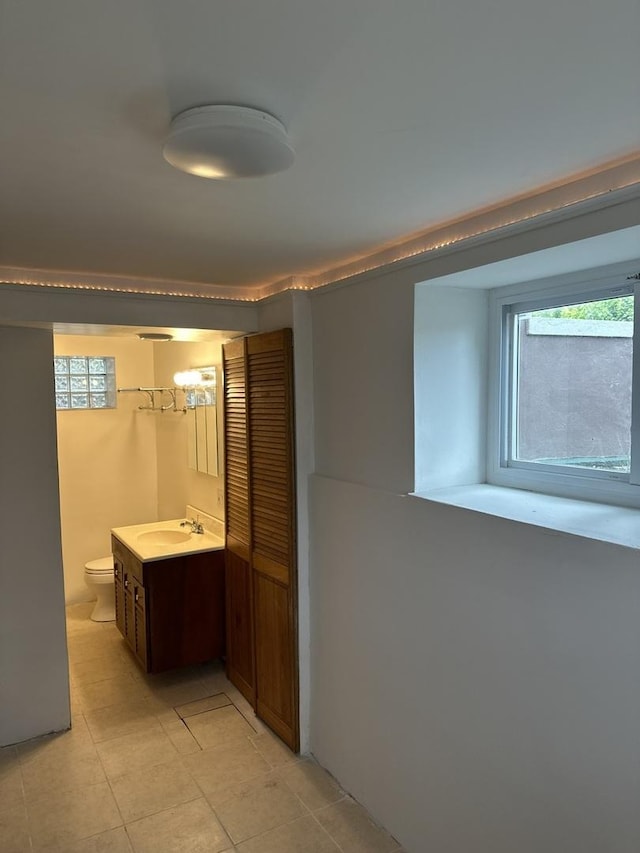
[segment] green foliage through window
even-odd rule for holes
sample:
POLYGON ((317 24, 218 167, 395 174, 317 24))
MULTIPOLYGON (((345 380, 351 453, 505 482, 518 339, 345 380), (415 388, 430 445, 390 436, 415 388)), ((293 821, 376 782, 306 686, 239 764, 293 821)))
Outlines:
POLYGON ((536 316, 553 318, 595 320, 626 321, 633 321, 633 295, 627 296, 550 309, 535 312, 536 316))

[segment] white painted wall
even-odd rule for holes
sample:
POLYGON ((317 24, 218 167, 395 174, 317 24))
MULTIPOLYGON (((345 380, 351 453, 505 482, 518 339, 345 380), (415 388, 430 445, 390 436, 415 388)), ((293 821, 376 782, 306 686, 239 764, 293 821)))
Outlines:
POLYGON ((380 275, 373 276, 364 283, 312 294, 313 350, 315 397, 316 470, 324 475, 399 492, 412 490, 414 477, 413 436, 407 432, 404 416, 408 413, 413 421, 413 275, 408 271, 401 271, 391 279, 380 275))
MULTIPOLYGON (((92 596, 84 581, 85 562, 111 554, 110 531, 112 527, 155 521, 157 517, 156 430, 157 414, 137 410, 144 398, 136 394, 118 394, 116 409, 100 410, 57 411, 58 450, 65 598, 67 603, 90 600, 92 596)), ((112 356, 116 358, 116 384, 120 387, 154 386, 153 344, 134 338, 93 336, 55 335, 54 352, 60 355, 85 355, 112 356)))
POLYGON ((413 853, 436 851, 498 853, 634 853, 640 839, 640 748, 636 731, 640 712, 640 687, 637 676, 640 657, 640 576, 636 552, 318 476, 312 480, 312 749, 319 760, 413 853))
POLYGON ((20 741, 49 731, 69 728, 70 719, 57 475, 55 414, 52 375, 53 344, 51 332, 43 330, 0 327, 0 362, 4 367, 6 404, 0 423, 0 746, 20 741))
POLYGON ((414 368, 415 435, 415 491, 484 482, 485 475, 488 375, 488 296, 486 291, 434 286, 427 283, 415 287, 414 368))
POLYGON ((372 275, 311 295, 314 351, 316 471, 311 490, 311 746, 316 757, 413 853, 430 851, 498 853, 635 853, 640 844, 640 742, 636 734, 640 711, 640 573, 636 551, 403 496, 413 488, 413 380, 412 359, 414 283, 637 222, 637 204, 537 230, 383 274, 372 275))

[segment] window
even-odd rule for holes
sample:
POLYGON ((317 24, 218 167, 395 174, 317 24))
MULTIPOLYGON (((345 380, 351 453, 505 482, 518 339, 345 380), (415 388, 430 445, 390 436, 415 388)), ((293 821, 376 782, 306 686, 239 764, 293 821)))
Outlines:
POLYGON ((640 506, 640 411, 635 411, 640 401, 640 361, 634 371, 634 357, 637 361, 640 343, 635 341, 636 285, 625 277, 620 280, 576 283, 525 289, 494 292, 493 305, 497 367, 493 406, 495 421, 490 432, 488 480, 497 484, 574 497, 640 506))
POLYGON ((607 542, 640 548, 640 337, 640 259, 637 255, 638 227, 523 255, 419 282, 414 289, 414 421, 415 497, 607 542), (588 269, 586 265, 605 261, 609 264, 588 269))
POLYGON ((55 392, 57 410, 116 408, 115 372, 115 357, 78 356, 54 356, 55 392))

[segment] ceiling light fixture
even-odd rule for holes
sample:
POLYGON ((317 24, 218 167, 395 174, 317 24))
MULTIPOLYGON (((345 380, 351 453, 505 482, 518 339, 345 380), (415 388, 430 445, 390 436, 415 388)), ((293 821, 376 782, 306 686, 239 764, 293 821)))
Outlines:
POLYGON ((290 167, 294 161, 295 153, 282 123, 272 115, 257 109, 233 105, 209 105, 189 109, 174 116, 163 150, 163 156, 175 168, 197 176, 213 179, 227 179, 264 176, 282 171, 290 167))
POLYGON ((142 332, 137 334, 140 340, 146 341, 161 342, 167 342, 173 340, 173 335, 165 333, 160 333, 142 332))

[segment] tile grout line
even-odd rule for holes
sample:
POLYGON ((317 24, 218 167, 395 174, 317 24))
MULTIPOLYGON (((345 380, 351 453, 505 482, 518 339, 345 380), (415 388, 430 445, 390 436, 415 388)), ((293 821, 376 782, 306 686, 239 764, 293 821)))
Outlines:
MULTIPOLYGON (((251 835, 237 842, 234 841, 234 844, 243 844, 256 838, 260 838, 268 833, 285 826, 290 826, 298 821, 308 817, 312 817, 323 832, 341 853, 344 853, 343 849, 331 834, 320 822, 317 818, 315 812, 322 811, 329 808, 337 803, 341 802, 350 796, 342 792, 342 796, 334 802, 326 805, 314 810, 306 804, 300 795, 294 791, 284 778, 278 777, 280 781, 285 787, 298 801, 304 810, 303 814, 284 823, 278 824, 278 826, 272 827, 264 832, 260 832, 255 835, 251 835)), ((289 765, 286 764, 282 765, 271 766, 270 774, 276 772, 289 765)), ((223 820, 212 806, 217 818, 224 827, 223 820)), ((252 780, 247 780, 246 782, 237 783, 240 785, 245 784, 252 780)), ((230 838, 231 835, 225 826, 225 830, 230 838)), ((294 765, 301 762, 290 762, 294 765)), ((254 779, 260 778, 258 775, 254 779)), ((268 764, 270 762, 265 758, 268 764)))
MULTIPOLYGON (((293 819, 277 825, 266 830, 247 837, 238 841, 231 841, 235 845, 241 845, 251 840, 258 839, 284 827, 290 826, 298 821, 307 819, 309 816, 313 817, 313 813, 309 811, 305 803, 301 803, 307 809, 307 813, 300 815, 293 819)), ((226 828, 221 817, 220 817, 215 809, 211 807, 220 823, 224 827, 227 834, 231 838, 230 832, 226 828)), ((342 853, 342 849, 319 823, 322 830, 328 835, 330 839, 342 853)))
MULTIPOLYGON (((335 802, 322 807, 314 811, 313 815, 319 823, 317 814, 327 810, 336 805, 345 801, 352 803, 364 811, 367 818, 374 827, 387 835, 395 842, 395 846, 390 853, 397 853, 402 849, 402 845, 382 826, 374 821, 369 812, 364 806, 349 793, 343 791, 343 796, 335 802)), ((343 849, 335 839, 333 839, 342 851, 343 849)), ((330 836, 332 834, 325 829, 330 836)))
POLYGON ((204 697, 202 700, 196 700, 192 703, 185 703, 185 705, 174 706, 173 709, 176 713, 183 721, 187 718, 194 716, 198 716, 207 712, 216 710, 236 704, 231 700, 223 690, 219 693, 204 697), (187 706, 187 705, 213 698, 219 695, 224 695, 229 701, 223 705, 219 705, 214 708, 209 708, 202 711, 195 712, 191 714, 187 714, 186 717, 179 712, 178 708, 187 706))
MULTIPOLYGON (((242 844, 250 840, 257 838, 283 826, 289 825, 304 817, 308 817, 308 814, 303 814, 291 820, 263 832, 260 832, 238 841, 233 841, 234 845, 238 844, 242 844)), ((237 783, 237 787, 248 784, 275 772, 279 769, 271 765, 268 774, 260 774, 242 782, 237 783)), ((309 813, 309 810, 305 803, 302 802, 296 793, 292 791, 283 779, 278 779, 292 795, 299 801, 303 808, 309 813)), ((222 818, 215 807, 211 806, 218 820, 225 828, 225 830, 231 839, 231 833, 226 827, 222 818)), ((219 804, 219 808, 238 795, 233 796, 219 804)), ((263 755, 262 757, 269 765, 270 763, 263 755)))
POLYGON ((312 817, 315 819, 316 823, 320 826, 335 845, 337 849, 343 853, 345 853, 344 849, 339 843, 331 834, 327 828, 322 824, 317 816, 317 812, 323 811, 330 808, 338 803, 342 802, 350 796, 346 795, 339 800, 334 803, 328 805, 319 809, 312 813, 312 817))
POLYGON ((28 809, 26 792, 24 784, 24 780, 22 772, 22 765, 19 763, 20 778, 23 797, 22 800, 22 807, 26 823, 28 837, 30 850, 34 851, 34 843, 31 831, 31 822, 28 809))
POLYGON ((320 822, 317 817, 315 811, 310 814, 316 823, 335 846, 337 850, 341 851, 341 853, 344 853, 343 848, 329 832, 320 822))

